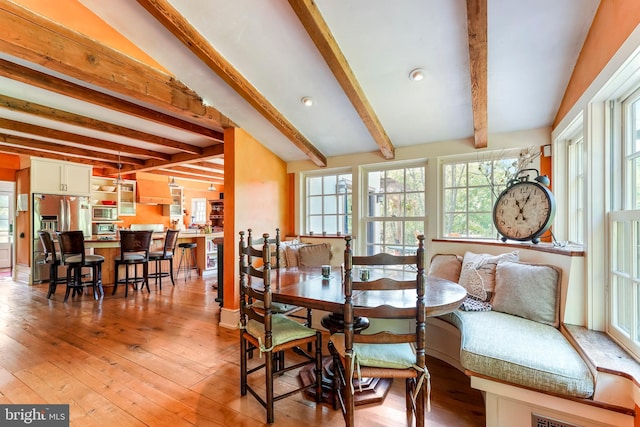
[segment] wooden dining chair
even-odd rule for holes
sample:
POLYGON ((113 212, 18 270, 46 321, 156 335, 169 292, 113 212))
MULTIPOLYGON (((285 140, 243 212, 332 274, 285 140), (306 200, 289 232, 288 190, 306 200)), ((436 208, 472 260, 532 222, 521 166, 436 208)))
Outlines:
POLYGON ((332 335, 329 342, 329 349, 333 357, 334 381, 334 407, 342 409, 347 427, 353 426, 355 409, 354 394, 360 380, 364 378, 404 378, 406 382, 406 409, 412 413, 417 427, 423 427, 425 423, 425 414, 429 406, 430 378, 425 359, 425 288, 424 269, 425 265, 424 236, 420 235, 418 239, 418 248, 415 255, 398 256, 384 253, 370 256, 352 256, 351 236, 346 236, 344 289, 345 299, 343 312, 345 324, 344 332, 332 335), (408 332, 396 332, 386 331, 370 334, 355 334, 354 329, 355 316, 365 316, 371 319, 415 319, 415 330, 408 332), (408 307, 401 304, 393 306, 389 291, 416 291, 416 304, 408 307), (354 265, 380 268, 383 273, 379 276, 376 269, 369 280, 363 281, 352 277, 354 265), (413 267, 418 271, 385 273, 383 267, 393 266, 413 267), (367 298, 361 302, 363 306, 359 306, 356 298, 367 298), (407 275, 414 277, 407 281, 407 275))
MULTIPOLYGON (((272 312, 282 314, 303 320, 305 325, 309 327, 312 327, 311 309, 306 309, 303 307, 287 304, 272 302, 272 312), (302 315, 300 313, 303 309, 306 313, 302 315)), ((281 268, 281 256, 280 243, 281 245, 280 229, 276 227, 276 236, 273 238, 269 238, 267 242, 273 247, 271 262, 271 268, 281 268)), ((247 229, 247 246, 263 245, 263 238, 258 241, 260 242, 253 242, 252 229, 247 229)), ((251 253, 247 253, 247 263, 252 265, 253 261, 251 253)), ((256 303, 255 307, 259 307, 259 303, 256 303)))
POLYGON ((170 277, 172 283, 175 287, 174 276, 173 261, 176 249, 179 230, 168 229, 166 232, 162 251, 149 251, 149 261, 154 263, 155 267, 155 272, 148 276, 155 278, 155 284, 158 285, 160 290, 162 289, 162 277, 170 277), (163 262, 169 262, 169 271, 162 271, 162 266, 163 262))
POLYGON ((127 297, 129 285, 133 285, 137 291, 139 282, 142 289, 146 285, 147 290, 150 292, 148 281, 149 277, 148 270, 149 252, 152 234, 151 230, 140 230, 136 231, 128 230, 120 230, 120 254, 114 259, 115 271, 114 288, 112 294, 115 295, 118 285, 122 282, 125 286, 125 297, 127 297), (124 266, 125 278, 119 279, 119 266, 124 266), (137 268, 140 264, 143 270, 141 277, 138 273, 137 268), (130 275, 129 267, 133 267, 133 276, 130 275))
POLYGON ((268 234, 263 234, 263 245, 261 249, 248 245, 241 230, 239 245, 240 297, 240 321, 241 325, 240 338, 241 395, 245 396, 249 392, 267 411, 267 423, 274 423, 274 402, 311 388, 315 388, 317 404, 321 402, 322 338, 321 332, 308 327, 282 314, 272 312, 271 276, 271 253, 268 234), (314 363, 316 378, 315 382, 301 386, 278 395, 274 394, 274 377, 288 371, 300 368, 314 363), (277 368, 272 355, 303 346, 309 343, 315 344, 315 354, 305 354, 304 361, 277 368), (247 380, 250 374, 263 374, 265 378, 265 389, 261 392, 247 380), (252 345, 263 354, 256 366, 249 368, 249 358, 247 348, 252 345), (262 268, 257 268, 247 260, 260 257, 263 263, 262 268), (258 301, 261 303, 258 308, 253 305, 258 301))
POLYGON ((64 300, 65 303, 69 296, 71 290, 73 290, 73 297, 77 294, 81 294, 84 288, 82 268, 91 268, 91 280, 87 282, 93 289, 94 298, 98 300, 98 294, 104 295, 102 284, 102 265, 105 259, 100 255, 86 254, 84 243, 84 235, 82 231, 78 230, 70 231, 57 232, 58 241, 60 246, 61 259, 61 263, 67 266, 66 290, 64 300))

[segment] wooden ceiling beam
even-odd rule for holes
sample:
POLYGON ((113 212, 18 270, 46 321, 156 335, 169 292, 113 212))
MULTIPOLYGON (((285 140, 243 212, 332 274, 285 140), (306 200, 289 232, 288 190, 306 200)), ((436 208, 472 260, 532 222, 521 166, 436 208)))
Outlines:
POLYGON ((137 2, 153 16, 170 32, 187 47, 257 111, 284 135, 312 161, 318 166, 323 167, 327 165, 326 157, 299 131, 254 87, 218 52, 208 42, 196 29, 165 0, 137 0, 137 2))
POLYGON ((196 161, 200 161, 204 158, 222 157, 224 154, 224 144, 218 144, 203 148, 203 155, 197 155, 186 153, 178 153, 173 155, 171 160, 165 161, 154 159, 150 159, 145 162, 144 166, 133 166, 127 165, 123 166, 122 171, 131 172, 150 172, 156 169, 163 168, 168 168, 196 161))
POLYGON ((224 172, 224 165, 215 163, 207 162, 199 161, 201 162, 193 162, 185 164, 183 165, 188 167, 197 166, 198 166, 214 170, 218 170, 219 171, 224 172))
POLYGON ((109 162, 115 163, 117 168, 118 160, 122 163, 128 163, 134 165, 144 163, 142 160, 123 156, 118 157, 117 155, 79 148, 73 146, 37 140, 15 135, 0 133, 0 143, 9 144, 40 151, 57 153, 77 156, 83 158, 92 159, 100 161, 107 167, 114 167, 109 162))
POLYGON ((103 168, 113 166, 109 164, 101 161, 60 153, 48 152, 19 146, 9 145, 3 145, 2 138, 0 135, 0 153, 6 153, 37 157, 85 164, 103 168))
POLYGON ((115 111, 166 126, 170 126, 180 130, 195 133, 222 142, 224 138, 223 132, 207 128, 203 126, 180 119, 171 115, 147 108, 119 98, 64 80, 0 58, 0 75, 16 81, 96 105, 115 111))
POLYGON ((358 81, 349 64, 332 34, 327 24, 313 0, 289 0, 289 4, 296 14, 345 93, 351 102, 375 141, 385 159, 395 159, 395 149, 392 143, 358 81))
POLYGON ((114 124, 68 112, 50 107, 2 95, 0 95, 0 108, 5 108, 14 111, 35 115, 39 117, 71 125, 125 137, 145 142, 194 154, 203 154, 202 148, 189 144, 150 134, 114 124))
POLYGON ((214 177, 199 176, 195 175, 178 172, 168 171, 170 170, 155 169, 157 170, 149 171, 149 173, 171 177, 183 179, 189 179, 203 182, 219 184, 223 184, 224 182, 222 179, 214 177))
MULTIPOLYGON (((69 142, 75 144, 125 153, 129 155, 139 155, 164 160, 171 160, 171 154, 162 153, 122 144, 112 142, 68 132, 35 125, 2 118, 0 118, 0 129, 10 130, 33 135, 38 137, 54 139, 69 142)), ((122 163, 127 163, 144 164, 144 160, 137 159, 133 159, 129 157, 122 157, 122 163)))
POLYGON ((207 106, 197 94, 173 77, 70 29, 64 27, 13 2, 0 1, 0 52, 40 65, 48 69, 126 97, 139 100, 144 103, 213 129, 222 129, 235 126, 232 121, 211 106, 207 106))
POLYGON ((467 13, 468 35, 470 70, 472 104, 474 128, 474 142, 475 148, 486 148, 488 144, 488 97, 487 80, 488 76, 487 67, 488 62, 487 55, 488 49, 487 45, 488 41, 487 34, 487 0, 467 0, 467 13))
POLYGON ((222 173, 200 169, 191 168, 183 166, 172 166, 171 169, 173 171, 182 172, 188 174, 201 175, 214 178, 223 179, 225 174, 222 173))

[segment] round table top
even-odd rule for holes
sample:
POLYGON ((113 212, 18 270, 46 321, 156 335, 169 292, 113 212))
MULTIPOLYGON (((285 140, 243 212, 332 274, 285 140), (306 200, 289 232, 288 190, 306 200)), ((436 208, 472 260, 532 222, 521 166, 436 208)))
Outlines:
MULTIPOLYGON (((321 268, 297 267, 273 269, 271 273, 271 288, 273 301, 315 309, 334 312, 340 312, 345 298, 340 269, 334 269, 329 279, 322 278, 321 268)), ((437 316, 456 310, 467 296, 466 290, 459 284, 443 279, 425 275, 425 300, 427 316, 437 316)), ((398 290, 396 291, 353 291, 353 301, 355 305, 365 307, 374 307, 386 304, 398 307, 405 307, 416 306, 416 290, 398 290)), ((251 285, 262 288, 262 283, 251 285)), ((375 280, 375 271, 370 279, 375 280)))

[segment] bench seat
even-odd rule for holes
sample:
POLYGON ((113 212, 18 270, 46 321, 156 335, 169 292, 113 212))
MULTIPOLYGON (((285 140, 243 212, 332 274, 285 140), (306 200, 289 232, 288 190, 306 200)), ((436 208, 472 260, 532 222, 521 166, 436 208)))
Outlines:
POLYGON ((461 332, 460 364, 469 371, 513 384, 555 394, 579 398, 591 398, 594 392, 594 379, 588 367, 578 353, 558 329, 552 326, 497 311, 475 312, 458 310, 441 318, 457 327, 461 332))

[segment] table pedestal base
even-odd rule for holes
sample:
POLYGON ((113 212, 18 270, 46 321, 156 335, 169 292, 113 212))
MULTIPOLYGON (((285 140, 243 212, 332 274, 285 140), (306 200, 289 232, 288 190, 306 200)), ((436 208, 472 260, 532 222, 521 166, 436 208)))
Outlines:
MULTIPOLYGON (((387 378, 363 378, 361 382, 355 377, 353 381, 355 390, 354 397, 354 403, 356 406, 374 403, 382 403, 391 387, 393 379, 387 378), (362 388, 360 392, 360 384, 362 388)), ((327 356, 323 358, 322 376, 322 402, 333 406, 334 393, 333 392, 333 360, 331 356, 327 356)), ((300 379, 304 385, 309 385, 315 383, 316 378, 314 368, 312 365, 302 368, 299 374, 300 379)), ((315 402, 316 394, 315 388, 311 388, 305 391, 306 395, 315 402)))

